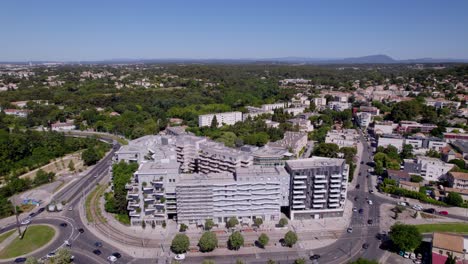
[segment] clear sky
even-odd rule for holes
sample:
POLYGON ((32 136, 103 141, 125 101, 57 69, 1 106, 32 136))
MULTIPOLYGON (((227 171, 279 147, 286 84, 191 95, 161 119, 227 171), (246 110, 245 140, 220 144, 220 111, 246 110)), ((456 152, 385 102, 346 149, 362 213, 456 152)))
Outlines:
POLYGON ((468 0, 462 0, 284 0, 280 1, 246 0, 185 0, 126 0, 5 0, 0 2, 1 17, 0 28, 0 61, 59 60, 95 60, 121 58, 266 58, 294 56, 318 58, 333 58, 362 56, 376 54, 386 54, 397 59, 429 57, 440 58, 468 58, 468 0))

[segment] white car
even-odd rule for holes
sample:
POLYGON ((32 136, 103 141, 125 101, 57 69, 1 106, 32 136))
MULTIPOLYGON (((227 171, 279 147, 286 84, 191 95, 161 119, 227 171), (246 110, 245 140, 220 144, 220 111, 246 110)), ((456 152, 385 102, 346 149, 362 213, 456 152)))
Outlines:
POLYGON ((399 202, 398 201, 398 205, 405 206, 409 205, 405 202, 401 202, 403 201, 399 202))
POLYGON ((21 225, 27 225, 31 223, 30 219, 24 219, 21 223, 21 225))
POLYGON ((373 204, 372 200, 368 200, 368 204, 371 205, 373 204))
POLYGON ((355 206, 352 210, 353 212, 357 212, 358 210, 355 206))
POLYGON ((107 257, 107 260, 111 262, 116 262, 117 260, 117 258, 115 256, 111 255, 107 257))
POLYGON ((55 252, 51 252, 47 254, 46 257, 47 259, 55 257, 56 253, 55 255, 55 252))
POLYGON ((410 257, 410 253, 409 252, 405 252, 403 257, 405 258, 409 258, 410 257))
POLYGON ((173 258, 176 260, 184 260, 185 258, 185 254, 178 254, 173 258))

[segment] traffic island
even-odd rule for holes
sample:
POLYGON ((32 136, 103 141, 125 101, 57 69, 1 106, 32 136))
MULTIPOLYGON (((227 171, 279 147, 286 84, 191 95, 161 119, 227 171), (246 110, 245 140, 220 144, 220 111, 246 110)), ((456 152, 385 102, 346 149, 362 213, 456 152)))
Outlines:
POLYGON ((45 246, 49 243, 55 238, 57 233, 55 228, 51 226, 47 225, 30 225, 24 232, 23 238, 16 237, 7 245, 0 251, 0 261, 14 258, 27 255, 45 246))

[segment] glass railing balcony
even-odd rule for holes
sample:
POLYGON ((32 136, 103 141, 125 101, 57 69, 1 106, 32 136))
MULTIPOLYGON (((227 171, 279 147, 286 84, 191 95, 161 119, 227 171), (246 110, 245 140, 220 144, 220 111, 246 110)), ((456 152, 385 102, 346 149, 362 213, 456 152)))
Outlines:
POLYGON ((307 176, 305 175, 294 175, 294 179, 307 179, 307 176))
POLYGON ((326 184, 327 182, 327 180, 323 179, 319 179, 321 180, 315 180, 314 183, 319 184, 326 184))
POLYGON ((340 188, 341 186, 341 184, 332 184, 331 183, 330 188, 334 188, 332 189, 336 188, 340 188))
POLYGON ((292 188, 297 189, 304 189, 308 188, 304 185, 294 185, 294 187, 292 188))
POLYGON ((313 203, 324 203, 327 201, 324 199, 313 199, 313 203))
POLYGON ((324 195, 322 194, 314 194, 313 197, 315 199, 319 199, 324 198, 324 195))
POLYGON ((293 198, 296 199, 304 199, 307 197, 304 195, 294 195, 293 198))
POLYGON ((325 185, 319 185, 315 184, 313 185, 314 189, 324 189, 325 187, 325 185))
POLYGON ((312 207, 317 209, 318 208, 323 208, 324 205, 322 204, 313 204, 312 207))
POLYGON ((314 194, 322 193, 326 193, 328 191, 324 189, 319 189, 321 190, 314 190, 314 194))

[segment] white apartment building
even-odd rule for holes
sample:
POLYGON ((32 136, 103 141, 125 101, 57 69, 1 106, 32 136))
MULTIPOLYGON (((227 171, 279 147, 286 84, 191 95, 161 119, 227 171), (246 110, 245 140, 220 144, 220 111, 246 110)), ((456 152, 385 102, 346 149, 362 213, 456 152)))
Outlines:
POLYGON ((378 139, 378 147, 382 146, 382 147, 386 148, 391 145, 392 146, 396 147, 400 153, 402 151, 405 140, 402 136, 398 135, 390 134, 386 134, 381 136, 378 139))
POLYGON ((419 156, 415 159, 404 159, 404 171, 413 174, 417 174, 422 176, 425 181, 437 181, 440 179, 445 178, 446 174, 453 168, 454 164, 446 163, 436 158, 432 158, 423 156, 419 156))
POLYGON ((337 159, 318 157, 313 157, 308 159, 290 160, 286 161, 286 169, 289 173, 291 178, 290 203, 290 216, 292 220, 297 219, 317 219, 327 217, 334 217, 343 215, 346 199, 349 169, 344 159, 337 159))
POLYGON ((199 155, 200 144, 205 142, 208 140, 205 138, 199 137, 191 135, 178 136, 175 143, 177 156, 177 160, 180 164, 181 172, 193 172, 197 170, 197 162, 199 155))
POLYGON ((329 101, 327 107, 332 110, 339 111, 343 111, 351 108, 351 103, 338 101, 331 101, 330 103, 329 101))
POLYGON ((215 116, 218 124, 218 127, 222 126, 223 124, 228 125, 233 125, 238 122, 242 122, 242 113, 240 112, 226 112, 224 113, 219 113, 200 115, 199 118, 199 127, 210 126, 211 126, 212 121, 215 116))
POLYGON ((308 134, 304 132, 296 132, 286 131, 282 140, 277 141, 268 143, 267 146, 273 148, 282 148, 287 149, 297 156, 302 149, 307 146, 308 138, 308 134))
POLYGON ((274 115, 273 114, 273 110, 263 110, 265 109, 249 106, 246 107, 248 111, 247 113, 243 113, 243 121, 247 120, 249 117, 252 118, 266 114, 274 115))
POLYGON ((51 130, 54 131, 70 131, 75 129, 75 125, 74 125, 73 121, 68 121, 66 122, 59 122, 52 124, 51 125, 51 130))
POLYGON ((328 132, 325 139, 325 143, 332 143, 337 145, 341 148, 342 147, 352 147, 356 146, 359 136, 356 131, 357 130, 351 129, 344 129, 342 130, 332 130, 328 132))
POLYGON ((392 134, 394 130, 398 127, 398 124, 396 124, 390 121, 391 122, 376 122, 374 125, 374 134, 381 135, 388 134, 392 134))
POLYGON ((364 112, 358 112, 356 115, 358 123, 361 128, 367 128, 371 122, 372 115, 370 113, 364 112))
POLYGON ((177 200, 177 217, 179 223, 196 224, 203 224, 206 219, 211 219, 218 224, 227 222, 232 217, 236 217, 240 223, 247 224, 252 224, 254 219, 261 218, 265 221, 278 221, 281 215, 280 208, 286 199, 284 191, 287 187, 281 186, 281 182, 289 180, 289 176, 283 167, 262 169, 263 168, 241 169, 238 173, 237 180, 230 173, 190 174, 185 174, 181 175, 176 188, 177 200))
POLYGON ((313 101, 315 105, 318 109, 322 109, 326 107, 327 103, 327 101, 325 97, 320 97, 316 98, 313 98, 313 101))
POLYGON ((306 119, 296 118, 291 119, 287 120, 287 123, 289 123, 293 125, 294 126, 298 126, 300 132, 310 132, 314 130, 314 126, 312 125, 310 120, 306 119))
POLYGON ((263 104, 261 107, 262 110, 265 111, 272 111, 276 109, 285 108, 287 107, 287 103, 276 103, 272 104, 263 104))
POLYGON ((294 108, 285 108, 284 111, 286 113, 288 113, 294 116, 298 115, 304 112, 305 110, 305 108, 303 107, 296 107, 294 108))
POLYGON ((199 172, 207 174, 208 173, 216 173, 225 171, 233 173, 235 172, 236 168, 243 167, 247 167, 253 165, 253 157, 251 153, 227 147, 223 144, 218 142, 210 141, 205 141, 207 142, 200 143, 198 155, 198 166, 199 172))

